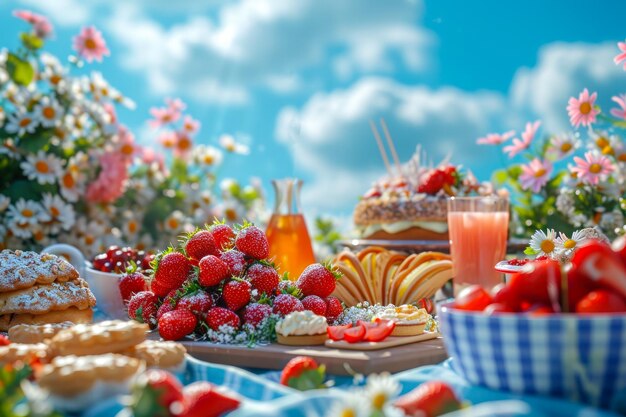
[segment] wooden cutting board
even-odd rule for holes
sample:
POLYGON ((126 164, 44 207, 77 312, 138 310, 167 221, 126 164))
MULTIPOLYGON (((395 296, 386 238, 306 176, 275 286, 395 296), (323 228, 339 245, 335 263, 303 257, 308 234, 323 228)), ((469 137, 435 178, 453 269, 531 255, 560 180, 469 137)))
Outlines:
POLYGON ((383 349, 425 341, 435 339, 441 335, 437 332, 426 332, 415 336, 393 337, 389 337, 380 342, 369 342, 349 343, 345 341, 339 341, 327 340, 325 343, 326 347, 340 349, 352 350, 369 351, 379 350, 383 349))
POLYGON ((394 373, 421 366, 440 363, 448 357, 443 344, 441 336, 418 343, 406 344, 398 346, 384 347, 377 350, 354 350, 331 348, 324 346, 288 346, 277 344, 273 344, 251 348, 245 346, 212 344, 207 342, 183 342, 190 355, 204 361, 247 368, 275 369, 280 371, 288 361, 294 357, 304 355, 313 357, 319 363, 325 364, 329 373, 337 375, 349 375, 346 364, 353 370, 362 374, 379 373, 385 371, 394 373))

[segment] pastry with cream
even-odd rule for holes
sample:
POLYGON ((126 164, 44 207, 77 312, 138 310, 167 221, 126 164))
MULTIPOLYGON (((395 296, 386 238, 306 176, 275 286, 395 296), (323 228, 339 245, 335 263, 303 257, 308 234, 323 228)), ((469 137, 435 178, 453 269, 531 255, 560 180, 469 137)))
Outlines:
POLYGON ((327 338, 327 321, 325 317, 317 315, 312 312, 307 310, 290 313, 277 323, 275 328, 277 335, 277 340, 280 344, 296 346, 311 345, 323 345, 327 338))
POLYGON ((410 305, 391 306, 376 314, 375 318, 385 319, 394 321, 396 325, 391 335, 394 336, 415 336, 423 333, 430 316, 425 309, 410 305))

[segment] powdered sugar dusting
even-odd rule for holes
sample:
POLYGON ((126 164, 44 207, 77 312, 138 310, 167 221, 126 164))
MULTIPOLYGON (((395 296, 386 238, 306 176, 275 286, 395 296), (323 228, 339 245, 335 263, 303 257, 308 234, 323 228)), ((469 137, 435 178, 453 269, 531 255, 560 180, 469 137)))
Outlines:
POLYGON ((53 311, 63 310, 72 307, 76 307, 80 309, 85 309, 95 305, 95 298, 89 289, 87 283, 81 279, 64 283, 53 282, 49 285, 36 285, 30 288, 20 290, 9 293, 0 294, 0 314, 26 313, 35 314, 41 314, 53 311))
POLYGON ((72 265, 64 259, 57 256, 49 254, 41 254, 30 251, 19 251, 3 250, 0 254, 0 292, 8 292, 31 287, 37 284, 49 284, 56 281, 61 282, 73 280, 78 278, 78 273, 72 265))

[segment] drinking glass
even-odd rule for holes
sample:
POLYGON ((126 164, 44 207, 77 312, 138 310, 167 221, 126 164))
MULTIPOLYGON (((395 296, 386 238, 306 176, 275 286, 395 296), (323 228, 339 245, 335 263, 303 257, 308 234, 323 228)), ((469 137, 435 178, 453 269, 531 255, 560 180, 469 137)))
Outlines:
POLYGON ((509 218, 508 205, 508 199, 499 197, 453 197, 448 200, 448 223, 454 276, 453 281, 455 295, 468 285, 477 284, 489 290, 503 281, 503 275, 495 270, 495 264, 504 259, 506 253, 509 218))

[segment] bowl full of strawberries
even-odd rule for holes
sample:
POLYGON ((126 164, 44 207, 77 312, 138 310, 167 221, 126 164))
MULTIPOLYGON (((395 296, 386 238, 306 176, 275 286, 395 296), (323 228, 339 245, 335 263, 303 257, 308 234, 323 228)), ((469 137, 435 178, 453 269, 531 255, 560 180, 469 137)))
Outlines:
POLYGON ((440 328, 455 370, 471 383, 495 389, 524 394, 535 394, 561 397, 605 408, 616 407, 619 398, 626 396, 626 236, 614 241, 612 246, 594 239, 579 248, 566 265, 550 259, 529 262, 518 272, 511 275, 508 282, 488 291, 478 286, 467 287, 453 301, 439 305, 440 328))
POLYGON ((128 274, 143 277, 151 267, 151 263, 154 258, 154 254, 128 247, 110 246, 107 251, 94 257, 87 265, 85 270, 88 283, 96 298, 98 308, 109 317, 117 319, 125 319, 126 315, 124 301, 128 301, 120 293, 119 283, 123 276, 128 274))

